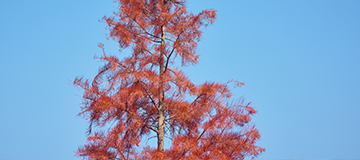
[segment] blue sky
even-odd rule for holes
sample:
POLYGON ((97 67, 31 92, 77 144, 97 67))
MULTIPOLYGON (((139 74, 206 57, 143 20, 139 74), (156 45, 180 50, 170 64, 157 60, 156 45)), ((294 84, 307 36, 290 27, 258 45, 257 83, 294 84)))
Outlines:
MULTIPOLYGON (((224 82, 231 78, 246 82, 246 86, 235 90, 235 96, 244 96, 259 111, 253 120, 263 137, 258 144, 268 150, 258 159, 360 159, 360 115, 360 1, 356 0, 306 0, 298 1, 292 0, 258 1, 232 0, 223 1, 209 0, 193 0, 188 2, 189 9, 195 12, 208 8, 218 9, 218 20, 206 30, 197 52, 202 56, 199 65, 185 68, 188 75, 196 84, 206 81, 217 81, 224 82)), ((98 60, 93 60, 94 55, 102 53, 97 47, 97 42, 104 42, 109 52, 117 54, 117 45, 106 40, 104 24, 97 21, 104 15, 111 13, 116 5, 110 0, 47 1, 39 0, 26 1, 0 0, 0 46, 1 50, 0 67, 0 98, 0 159, 27 160, 45 160, 80 159, 73 156, 77 147, 85 143, 86 121, 76 116, 80 109, 82 91, 69 84, 76 76, 93 77, 101 64, 98 60)))

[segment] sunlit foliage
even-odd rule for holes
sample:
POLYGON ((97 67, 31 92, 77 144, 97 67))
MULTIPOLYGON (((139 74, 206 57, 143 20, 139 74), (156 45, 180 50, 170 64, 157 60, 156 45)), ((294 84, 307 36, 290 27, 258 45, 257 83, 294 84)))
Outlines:
POLYGON ((197 14, 193 14, 187 11, 185 4, 186 0, 117 0, 118 6, 117 11, 111 16, 106 16, 102 18, 110 32, 109 38, 117 42, 121 50, 130 48, 132 54, 122 59, 105 53, 104 46, 101 42, 99 46, 103 51, 103 55, 99 58, 104 61, 105 65, 101 67, 97 75, 91 81, 76 77, 74 84, 84 89, 82 112, 78 114, 84 117, 90 122, 87 143, 76 151, 77 156, 89 159, 204 159, 243 159, 248 156, 255 157, 266 150, 255 145, 260 136, 259 132, 253 125, 249 125, 252 115, 257 112, 247 103, 242 100, 234 101, 229 86, 229 82, 238 86, 245 85, 236 81, 229 81, 225 83, 206 82, 195 86, 176 64, 178 58, 183 66, 194 65, 199 61, 196 49, 202 34, 201 28, 213 23, 216 19, 216 10, 205 10, 197 14), (140 145, 141 141, 150 136, 151 132, 157 135, 157 148, 140 145), (169 149, 164 149, 164 138, 171 138, 171 145, 169 149))

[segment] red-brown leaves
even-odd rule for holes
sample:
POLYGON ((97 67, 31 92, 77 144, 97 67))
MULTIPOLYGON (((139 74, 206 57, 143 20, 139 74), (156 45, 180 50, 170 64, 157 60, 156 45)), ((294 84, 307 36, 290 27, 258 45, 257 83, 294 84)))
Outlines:
MULTIPOLYGON (((179 69, 175 67, 176 57, 181 57, 183 65, 196 64, 199 57, 196 53, 197 44, 202 34, 201 29, 214 22, 216 18, 216 10, 205 10, 198 14, 188 13, 185 6, 185 0, 117 0, 120 10, 111 17, 104 17, 103 21, 107 24, 110 31, 109 37, 119 43, 120 50, 131 47, 132 51, 131 55, 120 60, 115 56, 110 56, 106 54, 102 43, 97 44, 105 53, 99 59, 105 62, 95 77, 90 81, 77 78, 72 83, 84 89, 82 112, 78 114, 85 117, 90 123, 87 144, 77 150, 77 155, 90 159, 243 159, 248 156, 256 156, 265 150, 255 145, 260 136, 256 128, 249 125, 252 115, 257 112, 247 103, 241 100, 230 103, 232 94, 228 85, 232 83, 239 87, 246 84, 231 80, 225 83, 216 83, 208 82, 198 85, 193 84, 187 76, 179 69), (168 149, 145 146, 140 146, 142 140, 147 139, 150 133, 170 138, 172 143, 168 149), (100 131, 93 132, 92 128, 96 128, 100 131)), ((158 144, 164 144, 162 140, 158 139, 158 144)))

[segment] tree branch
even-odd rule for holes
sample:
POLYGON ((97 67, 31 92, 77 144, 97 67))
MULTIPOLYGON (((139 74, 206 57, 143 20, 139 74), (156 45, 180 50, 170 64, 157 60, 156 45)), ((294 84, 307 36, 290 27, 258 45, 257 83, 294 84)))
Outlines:
POLYGON ((156 138, 158 136, 151 136, 153 137, 149 137, 146 142, 146 145, 148 141, 153 138, 156 138))
POLYGON ((139 82, 147 95, 151 100, 153 104, 156 108, 158 108, 154 100, 149 93, 145 87, 144 83, 139 79, 141 78, 138 78, 132 70, 126 66, 119 62, 115 62, 110 60, 110 62, 116 63, 117 64, 123 67, 124 68, 125 68, 131 72, 132 74, 139 82))
POLYGON ((169 55, 170 56, 165 56, 167 57, 167 61, 165 67, 164 74, 167 70, 169 61, 171 57, 171 56, 175 50, 175 45, 178 40, 179 40, 180 36, 184 31, 181 31, 177 37, 177 39, 173 42, 173 46, 172 50, 169 55))
MULTIPOLYGON (((165 119, 164 121, 168 121, 168 122, 165 123, 165 125, 170 122, 168 120, 175 119, 173 118, 177 117, 177 114, 176 114, 170 117, 165 119)), ((188 107, 192 106, 202 95, 203 97, 203 94, 200 94, 191 104, 190 103, 188 107)), ((190 113, 196 109, 200 107, 199 105, 198 107, 194 108, 190 111, 187 113, 190 113)))
POLYGON ((151 126, 147 124, 146 124, 137 118, 134 113, 132 113, 126 109, 123 111, 127 112, 127 113, 132 115, 132 117, 133 115, 135 119, 136 118, 138 120, 145 126, 156 133, 158 133, 158 130, 155 129, 151 126))

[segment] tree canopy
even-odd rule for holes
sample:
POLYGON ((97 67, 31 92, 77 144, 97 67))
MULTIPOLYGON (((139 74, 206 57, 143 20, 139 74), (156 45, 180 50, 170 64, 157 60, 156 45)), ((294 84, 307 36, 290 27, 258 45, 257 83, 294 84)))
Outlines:
POLYGON ((186 10, 186 0, 116 0, 118 7, 112 16, 104 16, 102 20, 106 23, 109 30, 109 38, 117 42, 121 51, 128 48, 132 51, 127 57, 120 59, 116 56, 107 54, 102 43, 98 45, 103 51, 103 55, 98 58, 105 62, 93 79, 75 78, 74 84, 84 89, 82 110, 79 114, 90 122, 87 143, 76 151, 76 155, 89 159, 243 159, 248 156, 255 157, 266 150, 254 144, 261 138, 254 125, 250 125, 251 116, 257 112, 250 104, 241 99, 234 99, 229 86, 230 83, 240 86, 245 84, 232 80, 224 83, 214 82, 207 82, 198 85, 191 82, 176 62, 181 62, 182 66, 197 64, 199 57, 196 52, 197 45, 201 38, 203 28, 216 21, 216 10, 204 10, 196 15, 186 10), (157 148, 140 143, 149 138, 151 134, 156 134, 157 148), (169 138, 171 142, 169 149, 164 147, 164 138, 169 138))

